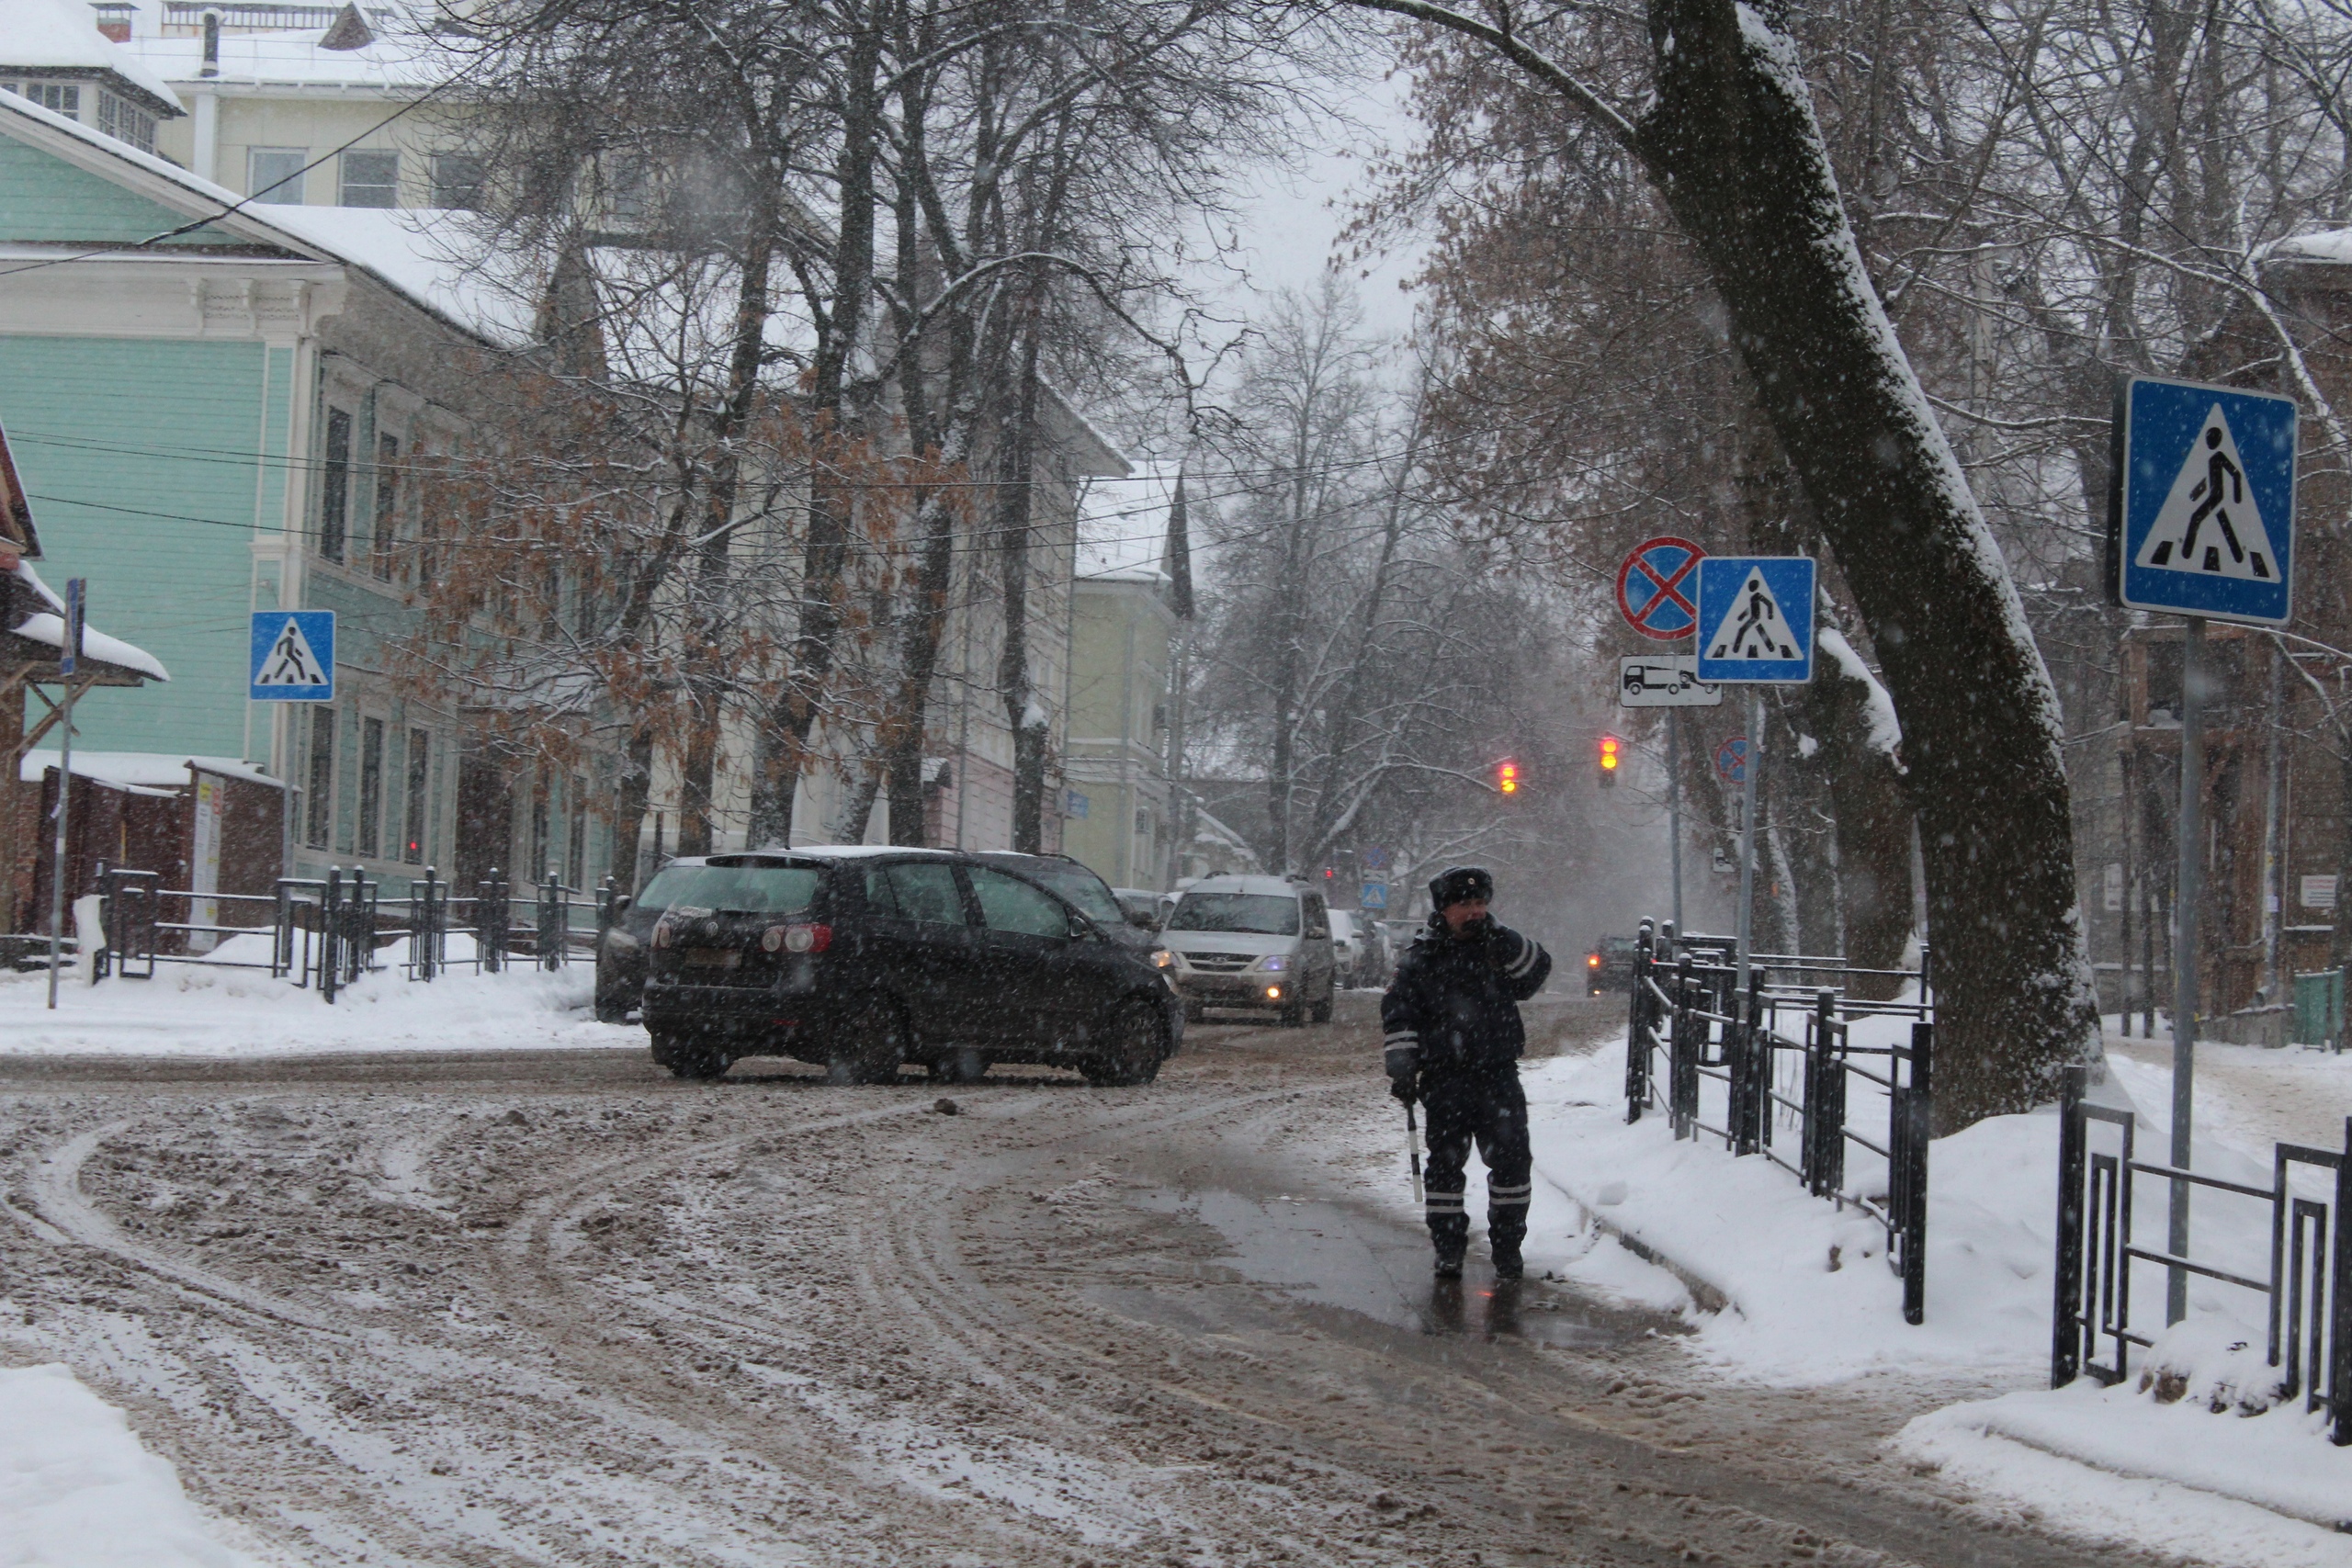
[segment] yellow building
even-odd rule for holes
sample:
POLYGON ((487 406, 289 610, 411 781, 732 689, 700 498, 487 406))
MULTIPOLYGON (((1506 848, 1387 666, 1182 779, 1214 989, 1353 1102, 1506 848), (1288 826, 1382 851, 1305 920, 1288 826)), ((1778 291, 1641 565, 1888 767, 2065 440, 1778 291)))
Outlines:
POLYGON ((1063 848, 1115 886, 1159 890, 1170 886, 1173 801, 1170 773, 1176 687, 1170 673, 1191 608, 1191 576, 1178 467, 1140 465, 1130 478, 1091 479, 1080 503, 1072 616, 1063 848))

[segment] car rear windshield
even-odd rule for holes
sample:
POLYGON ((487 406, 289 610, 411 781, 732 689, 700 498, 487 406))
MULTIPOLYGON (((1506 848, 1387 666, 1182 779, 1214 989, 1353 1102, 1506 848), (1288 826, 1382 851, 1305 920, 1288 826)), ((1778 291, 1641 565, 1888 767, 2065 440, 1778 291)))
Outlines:
POLYGON ((807 910, 815 900, 825 874, 818 867, 756 863, 668 867, 649 884, 643 897, 650 902, 659 897, 662 908, 769 914, 790 914, 807 910))
POLYGON ((1000 862, 1062 895, 1091 919, 1114 925, 1125 923, 1125 915, 1107 885, 1086 866, 1067 861, 1041 858, 1000 862))
POLYGON ((1284 896, 1213 893, 1186 895, 1178 905, 1168 923, 1169 930, 1295 935, 1299 930, 1298 900, 1284 896))

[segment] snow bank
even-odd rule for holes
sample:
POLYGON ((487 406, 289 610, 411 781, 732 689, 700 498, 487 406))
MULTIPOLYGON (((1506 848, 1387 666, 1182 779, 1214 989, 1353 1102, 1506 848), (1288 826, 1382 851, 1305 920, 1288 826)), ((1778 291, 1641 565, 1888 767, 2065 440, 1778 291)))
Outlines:
POLYGON ((2254 1417, 2217 1416, 2188 1401, 2164 1405, 2128 1383, 2109 1390, 2081 1382, 2064 1389, 2022 1393, 1949 1407, 1912 1420, 1892 1444, 1908 1461, 1936 1466, 1943 1478, 2063 1522, 2070 1534, 2248 1568, 2344 1568, 2352 1562, 2352 1540, 2338 1532, 2337 1522, 2352 1513, 2352 1451, 2329 1445, 2319 1417, 2303 1416, 2299 1404, 2254 1417))
MULTIPOLYGON (((268 936, 233 937, 214 953, 214 964, 159 963, 153 981, 113 977, 96 987, 61 986, 58 1010, 47 1010, 45 974, 0 974, 0 1055, 163 1055, 224 1056, 313 1052, 639 1047, 647 1038, 639 1027, 597 1024, 592 1017, 594 967, 581 963, 553 973, 525 968, 488 976, 459 970, 426 983, 411 982, 398 972, 372 975, 340 991, 333 1004, 261 969, 228 968, 227 962, 267 962, 268 936)), ((463 937, 451 935, 450 957, 471 956, 463 937)))
MULTIPOLYGON (((2023 1377, 2046 1365, 2055 1197, 2055 1112, 1990 1119, 1930 1146, 1927 1323, 1915 1328, 1901 1319, 1901 1284, 1886 1266, 1883 1231, 1867 1215, 1809 1196, 1789 1172, 1759 1156, 1733 1159, 1716 1139, 1672 1140, 1662 1111, 1624 1122, 1623 1035, 1590 1055, 1532 1064, 1525 1071, 1537 1176, 1589 1213, 1718 1292, 1731 1304, 1723 1312, 1696 1315, 1695 1351, 1734 1377, 1787 1386, 1835 1382, 1882 1370, 1961 1369, 2023 1377)), ((1855 1081, 1848 1112, 1855 1130, 1883 1142, 1884 1102, 1855 1081)), ((1849 1145, 1849 1185, 1870 1194, 1884 1190, 1884 1162, 1849 1145)), ((1774 1145, 1783 1158, 1795 1158, 1794 1129, 1776 1125, 1774 1145)), ((1858 1044, 1872 1032, 1908 1028, 1895 1020, 1856 1023, 1858 1044)), ((1709 1103, 1702 1119, 1722 1125, 1721 1106, 1709 1103)))
POLYGON ((98 1399, 62 1365, 0 1370, 0 1562, 11 1568, 250 1568, 254 1560, 218 1544, 184 1493, 174 1466, 144 1450, 119 1411, 98 1399))
MULTIPOLYGON (((2064 1519, 2068 1530, 2218 1562, 2352 1566, 2352 1451, 2328 1444, 2321 1419, 2278 1395, 2278 1371, 2266 1364, 2267 1305, 2260 1294, 2212 1280, 2191 1280, 2188 1320, 2133 1357, 2125 1384, 2047 1390, 2058 1124, 2054 1111, 1990 1119, 1930 1145, 1927 1322, 1907 1326, 1876 1222, 1806 1195, 1790 1173, 1760 1157, 1732 1158, 1715 1138, 1675 1142, 1660 1112, 1624 1123, 1623 1035, 1593 1053, 1526 1066, 1539 1194, 1547 1187, 1724 1299, 1720 1312, 1682 1306, 1697 1332, 1685 1344, 1728 1377, 1791 1387, 1862 1377, 1962 1371, 2018 1391, 1953 1405, 1912 1421, 1893 1442, 1899 1452, 2007 1506, 2064 1519)), ((2263 1076, 2204 1078, 2194 1167, 2215 1176, 2267 1188, 2269 1141, 2293 1133, 2278 1122, 2287 1108, 2256 1092, 2271 1072, 2297 1068, 2298 1102, 2321 1092, 2338 1128, 2352 1090, 2352 1056, 2217 1050, 2214 1066, 2264 1066, 2263 1076)), ((2268 1272, 2268 1205, 2258 1199, 2200 1190, 2192 1206, 2195 1257, 2257 1279, 2268 1272)), ((2159 1157, 2167 1145, 2168 1077, 2121 1058, 2099 1098, 2138 1111, 2141 1157, 2159 1157)), ((2132 1282, 2143 1331, 2162 1323, 2162 1274, 2143 1266, 2132 1282)), ((2165 1186, 2143 1176, 2135 1198, 2143 1238, 2161 1236, 2165 1186)), ((1849 1124, 1880 1138, 1885 1100, 1852 1079, 1849 1124)), ((1883 1192, 1884 1162, 1849 1146, 1849 1188, 1883 1192)), ((1908 1023, 1885 1019, 1855 1023, 1856 1043, 1879 1043, 1908 1023)), ((1722 1084, 1704 1079, 1702 1121, 1723 1124, 1722 1084)), ((1793 1158, 1794 1129, 1776 1126, 1776 1146, 1793 1158)))

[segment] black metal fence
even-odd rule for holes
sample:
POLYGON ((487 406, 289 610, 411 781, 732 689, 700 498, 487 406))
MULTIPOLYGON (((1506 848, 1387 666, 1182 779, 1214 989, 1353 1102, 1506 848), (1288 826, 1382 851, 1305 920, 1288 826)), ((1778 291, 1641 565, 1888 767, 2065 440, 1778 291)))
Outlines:
POLYGON ((2307 1410, 2328 1409, 2334 1444, 2352 1447, 2352 1117, 2346 1117, 2345 1148, 2334 1150, 2281 1143, 2273 1145, 2273 1182, 2268 1189, 2137 1158, 2135 1113, 2089 1102, 2086 1067, 2066 1070, 2062 1102, 2052 1384, 2060 1387, 2085 1374, 2110 1386, 2129 1376, 2132 1348, 2150 1348, 2154 1341, 2133 1326, 2132 1266, 2136 1262, 2167 1272, 2175 1268, 2263 1295, 2268 1311, 2267 1365, 2279 1369, 2278 1397, 2302 1397, 2307 1410), (2266 1203, 2270 1210, 2268 1269, 2261 1279, 2199 1258, 2139 1246, 2135 1238, 2133 1189, 2141 1176, 2165 1183, 2180 1182, 2266 1203), (2328 1173, 2319 1184, 2333 1190, 2326 1199, 2293 1190, 2297 1169, 2328 1173), (2094 1128, 2113 1128, 2106 1147, 2093 1147, 2094 1128))
POLYGON ((269 895, 236 895, 161 887, 158 873, 112 868, 101 873, 105 942, 96 955, 93 976, 153 979, 160 964, 263 970, 327 999, 365 975, 398 972, 408 980, 428 982, 454 968, 492 974, 516 967, 557 970, 578 959, 592 961, 616 913, 614 878, 586 895, 551 880, 519 895, 494 867, 469 896, 459 896, 428 866, 402 896, 386 897, 380 879, 334 867, 324 878, 280 878, 269 895), (269 938, 267 956, 225 957, 217 949, 234 938, 264 935, 269 938), (449 957, 450 936, 470 938, 470 952, 449 957))
POLYGON ((1889 1266, 1903 1283, 1905 1318, 1913 1325, 1924 1321, 1928 1142, 1932 1107, 1933 996, 1927 953, 1918 971, 1860 969, 1837 959, 1796 954, 1753 954, 1744 992, 1728 939, 1684 933, 1644 919, 1638 937, 1631 997, 1626 1067, 1627 1121, 1635 1122, 1650 1108, 1666 1111, 1676 1138, 1719 1137, 1735 1156, 1758 1155, 1787 1170, 1815 1196, 1862 1211, 1885 1229, 1889 1266), (1882 1141, 1855 1127, 1849 1119, 1849 1080, 1858 1077, 1884 1090, 1888 1111, 1882 1141), (1856 1044, 1849 1025, 1869 1016, 1911 1019, 1908 1043, 1891 1045, 1856 1044), (1865 1192, 1847 1176, 1848 1145, 1858 1145, 1887 1161, 1886 1191, 1865 1192), (1722 1125, 1705 1122, 1703 1085, 1709 1078, 1724 1084, 1722 1125), (1849 994, 1854 981, 1898 993, 1896 999, 1867 1000, 1849 994), (1776 1131, 1794 1133, 1793 1160, 1776 1148, 1776 1131))

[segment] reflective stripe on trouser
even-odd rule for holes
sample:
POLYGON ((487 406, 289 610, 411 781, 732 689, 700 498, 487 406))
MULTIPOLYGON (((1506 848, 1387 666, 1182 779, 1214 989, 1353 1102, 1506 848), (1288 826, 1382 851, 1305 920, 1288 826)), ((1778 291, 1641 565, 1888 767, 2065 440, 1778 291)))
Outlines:
POLYGON ((1474 1145, 1487 1168, 1489 1245, 1514 1250, 1524 1237, 1532 1173, 1525 1100, 1514 1064, 1508 1064, 1464 1071, 1423 1072, 1419 1087, 1427 1118, 1428 1165, 1425 1176, 1426 1214, 1432 1236, 1442 1250, 1460 1247, 1468 1228, 1463 1203, 1468 1157, 1474 1145))

